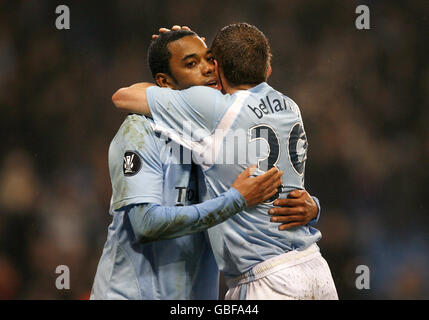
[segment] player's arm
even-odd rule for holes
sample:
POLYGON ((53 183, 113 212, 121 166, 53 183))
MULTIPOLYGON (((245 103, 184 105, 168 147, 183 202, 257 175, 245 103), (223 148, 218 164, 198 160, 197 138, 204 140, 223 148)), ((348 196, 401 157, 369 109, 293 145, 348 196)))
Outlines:
POLYGON ((271 220, 273 222, 278 222, 283 223, 279 226, 279 230, 284 230, 289 228, 308 224, 313 226, 318 223, 321 209, 319 200, 315 197, 311 197, 309 193, 305 190, 293 190, 289 195, 287 199, 278 199, 273 203, 276 207, 269 210, 269 214, 272 215, 271 220))
POLYGON ((231 189, 215 198, 196 205, 170 207, 152 203, 146 203, 132 206, 127 211, 136 239, 141 242, 147 242, 178 237, 207 229, 224 221, 233 215, 245 209, 260 203, 276 194, 278 188, 281 184, 281 177, 284 172, 278 171, 274 168, 263 175, 255 177, 251 177, 251 172, 255 167, 250 167, 238 175, 231 189))
POLYGON ((134 84, 128 87, 121 88, 114 93, 112 97, 113 102, 117 108, 125 111, 129 111, 149 116, 151 115, 147 100, 146 89, 155 85, 151 83, 141 82, 143 83, 134 84))
POLYGON ((216 89, 202 86, 197 86, 182 90, 174 90, 167 88, 162 88, 146 83, 139 83, 126 88, 119 89, 112 97, 112 101, 117 108, 125 111, 147 115, 152 117, 155 122, 156 128, 155 130, 169 136, 168 132, 174 132, 183 139, 196 141, 200 140, 207 136, 212 134, 222 115, 235 100, 240 98, 224 95, 216 89), (190 137, 187 130, 183 130, 189 125, 196 130, 192 130, 192 136, 190 137))

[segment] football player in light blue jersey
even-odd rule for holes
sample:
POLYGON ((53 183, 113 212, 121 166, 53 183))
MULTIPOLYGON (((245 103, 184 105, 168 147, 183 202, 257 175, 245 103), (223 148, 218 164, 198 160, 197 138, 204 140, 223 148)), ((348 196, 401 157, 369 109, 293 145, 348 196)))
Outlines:
MULTIPOLYGON (((112 141, 109 150, 109 166, 112 185, 112 194, 110 212, 113 218, 109 227, 107 240, 98 266, 90 299, 216 299, 218 294, 218 270, 204 230, 223 221, 237 212, 258 203, 275 194, 281 173, 273 170, 259 180, 249 177, 250 171, 246 170, 238 176, 233 187, 218 197, 197 205, 196 172, 199 168, 190 162, 185 164, 179 158, 184 155, 174 151, 180 150, 174 142, 164 139, 152 129, 153 120, 134 114, 127 117, 112 141)), ((190 33, 181 32, 154 43, 152 56, 159 56, 160 48, 156 48, 157 44, 169 48, 167 62, 190 55, 199 58, 198 70, 183 73, 181 67, 174 67, 165 74, 173 76, 174 83, 168 82, 162 73, 154 72, 155 79, 165 86, 179 89, 194 84, 217 86, 217 76, 212 57, 206 46, 190 33)))
POLYGON ((276 221, 276 209, 272 209, 272 203, 280 202, 275 198, 286 198, 293 189, 304 189, 304 171, 308 144, 299 108, 291 99, 269 86, 266 81, 271 72, 270 60, 271 56, 268 40, 257 28, 245 23, 226 26, 217 35, 211 47, 219 64, 219 75, 226 95, 210 88, 196 87, 180 91, 154 87, 146 83, 140 85, 142 99, 139 104, 118 106, 153 116, 155 123, 154 130, 168 136, 175 141, 194 151, 203 168, 206 192, 202 191, 204 199, 212 198, 226 191, 233 184, 233 177, 250 162, 257 161, 259 173, 275 167, 285 172, 285 180, 280 192, 268 202, 243 211, 209 230, 210 242, 218 265, 228 279, 229 290, 226 297, 230 299, 339 299, 328 265, 321 255, 316 243, 321 237, 321 232, 308 224, 282 230, 270 221, 276 221))

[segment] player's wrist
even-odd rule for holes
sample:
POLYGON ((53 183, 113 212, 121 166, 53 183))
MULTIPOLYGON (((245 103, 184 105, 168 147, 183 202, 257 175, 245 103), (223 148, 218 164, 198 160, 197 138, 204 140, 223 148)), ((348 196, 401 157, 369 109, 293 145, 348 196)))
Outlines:
POLYGON ((247 203, 244 197, 236 188, 232 187, 226 192, 229 193, 230 193, 234 200, 234 203, 240 206, 241 210, 243 210, 247 208, 247 203))
POLYGON ((318 223, 320 216, 321 210, 321 206, 319 201, 317 197, 312 196, 313 201, 315 202, 317 207, 317 211, 316 215, 314 219, 310 220, 308 224, 312 226, 316 225, 318 223))

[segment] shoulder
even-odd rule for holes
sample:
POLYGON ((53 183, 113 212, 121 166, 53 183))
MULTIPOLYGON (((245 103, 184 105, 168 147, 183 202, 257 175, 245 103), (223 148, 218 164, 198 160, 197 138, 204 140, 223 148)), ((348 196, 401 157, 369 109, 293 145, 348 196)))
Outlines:
POLYGON ((293 111, 295 113, 300 116, 300 111, 299 107, 296 102, 289 97, 283 94, 282 95, 288 108, 289 109, 293 111))
POLYGON ((300 111, 297 103, 291 98, 287 95, 273 88, 267 84, 267 89, 268 87, 271 92, 274 92, 282 98, 284 102, 286 109, 290 110, 299 115, 300 113, 300 111))
POLYGON ((292 105, 297 106, 297 104, 293 99, 286 95, 279 92, 279 94, 281 94, 287 103, 291 104, 292 105))
POLYGON ((151 123, 153 122, 151 119, 139 114, 129 114, 125 119, 121 125, 114 139, 123 138, 138 138, 142 133, 145 135, 152 135, 154 134, 151 123))
POLYGON ((151 122, 153 121, 149 118, 143 115, 135 113, 132 113, 128 114, 123 123, 122 126, 129 126, 142 127, 140 128, 147 127, 151 127, 151 122))
POLYGON ((153 120, 142 115, 138 114, 129 114, 125 119, 121 125, 111 143, 110 148, 118 149, 128 148, 132 148, 138 150, 143 150, 148 149, 157 148, 158 140, 152 127, 153 120))

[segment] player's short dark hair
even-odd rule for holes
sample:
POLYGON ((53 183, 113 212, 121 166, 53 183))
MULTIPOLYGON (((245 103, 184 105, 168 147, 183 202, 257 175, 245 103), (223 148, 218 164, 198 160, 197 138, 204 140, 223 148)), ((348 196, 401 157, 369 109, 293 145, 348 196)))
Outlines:
POLYGON ((168 45, 169 43, 180 39, 186 36, 197 36, 196 32, 185 30, 179 30, 162 33, 159 36, 159 37, 151 41, 148 51, 148 63, 154 80, 157 73, 166 73, 174 78, 171 72, 170 65, 171 52, 168 49, 168 45))
POLYGON ((225 77, 231 85, 252 84, 258 84, 267 80, 267 72, 271 57, 271 50, 268 40, 264 34, 256 27, 247 23, 237 23, 226 26, 219 31, 213 41, 211 48, 215 58, 218 62, 224 73, 225 77))

